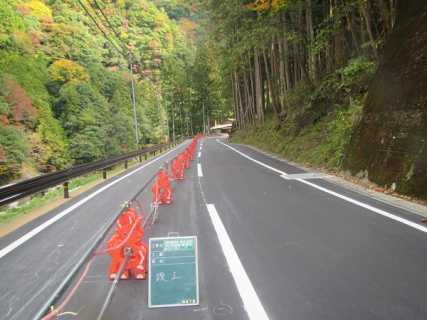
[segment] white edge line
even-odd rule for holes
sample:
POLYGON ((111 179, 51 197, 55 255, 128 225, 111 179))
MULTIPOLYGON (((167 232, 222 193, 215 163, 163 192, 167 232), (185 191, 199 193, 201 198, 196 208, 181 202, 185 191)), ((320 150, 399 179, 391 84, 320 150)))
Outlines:
MULTIPOLYGON (((302 179, 296 179, 294 180, 299 181, 313 187, 349 202, 369 210, 377 213, 394 220, 419 230, 423 232, 427 233, 427 228, 410 221, 397 216, 390 213, 353 199, 314 184, 302 179)), ((278 170, 252 158, 226 144, 223 143, 217 139, 217 143, 218 142, 240 154, 250 160, 272 170, 273 171, 277 172, 282 175, 288 175, 282 171, 278 170)))
POLYGON ((207 207, 223 251, 238 289, 246 310, 251 320, 267 320, 269 319, 264 309, 240 260, 215 207, 213 204, 207 204, 207 207))
POLYGON ((135 170, 114 181, 100 189, 96 191, 60 213, 31 231, 24 236, 18 239, 0 251, 0 259, 18 247, 25 242, 33 237, 46 228, 78 207, 113 185, 133 174, 175 150, 175 148, 155 159, 135 170))
POLYGON ((69 191, 69 192, 73 192, 73 191, 77 190, 83 186, 79 186, 75 188, 69 191))
POLYGON ((198 163, 197 166, 198 171, 198 175, 199 177, 203 177, 202 168, 200 163, 198 163))
POLYGON ((307 181, 300 179, 296 179, 296 180, 311 186, 325 192, 354 204, 372 211, 384 216, 402 223, 424 232, 427 233, 427 228, 419 225, 415 223, 387 212, 369 205, 353 199, 340 194, 322 187, 307 181))
POLYGON ((250 157, 241 152, 234 148, 220 141, 218 140, 220 139, 216 139, 216 141, 231 149, 245 157, 250 160, 273 171, 274 171, 282 175, 286 175, 288 174, 284 172, 272 167, 265 164, 250 157))

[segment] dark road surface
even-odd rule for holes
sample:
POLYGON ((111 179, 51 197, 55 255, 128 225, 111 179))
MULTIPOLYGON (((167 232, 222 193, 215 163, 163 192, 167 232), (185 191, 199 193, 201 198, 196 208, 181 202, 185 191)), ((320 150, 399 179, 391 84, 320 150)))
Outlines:
MULTIPOLYGON (((158 219, 153 227, 146 227, 144 241, 156 237, 167 237, 172 231, 182 236, 197 236, 198 251, 200 306, 148 309, 148 281, 131 279, 120 283, 104 319, 116 320, 151 319, 173 320, 202 319, 256 320, 309 319, 427 319, 427 227, 420 222, 419 215, 338 186, 290 165, 267 156, 247 147, 228 143, 225 139, 208 138, 199 141, 194 158, 182 181, 172 181, 173 204, 160 206, 158 219)), ((107 181, 0 239, 0 319, 31 319, 95 240, 97 236, 124 202, 151 178, 162 164, 186 148, 190 142, 107 181), (37 232, 45 222, 49 225, 37 232), (17 242, 25 236, 29 240, 17 242), (49 219, 59 217, 56 222, 49 219)), ((96 319, 111 285, 108 274, 111 257, 107 254, 96 257, 87 277, 60 319, 96 319)), ((139 197, 145 212, 149 212, 152 193, 150 187, 139 197)))

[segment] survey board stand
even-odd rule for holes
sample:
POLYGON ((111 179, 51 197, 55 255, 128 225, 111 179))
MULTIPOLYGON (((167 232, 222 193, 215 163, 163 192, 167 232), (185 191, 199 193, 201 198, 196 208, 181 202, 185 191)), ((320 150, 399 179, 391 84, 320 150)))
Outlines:
POLYGON ((149 308, 188 306, 199 305, 198 261, 197 250, 197 236, 188 236, 186 237, 176 237, 154 238, 149 238, 149 283, 148 304, 149 308))

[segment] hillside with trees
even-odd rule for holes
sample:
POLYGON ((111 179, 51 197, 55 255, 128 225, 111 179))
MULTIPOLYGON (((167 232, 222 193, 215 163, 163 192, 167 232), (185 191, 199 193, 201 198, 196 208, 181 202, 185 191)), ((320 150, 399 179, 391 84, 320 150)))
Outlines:
MULTIPOLYGON (((211 126, 230 117, 236 119, 231 141, 255 145, 290 160, 335 171, 347 172, 400 192, 426 198, 425 192, 417 192, 419 181, 410 188, 407 183, 416 171, 420 178, 424 171, 417 171, 424 131, 419 131, 419 141, 412 141, 410 133, 387 127, 391 122, 380 122, 391 114, 388 105, 381 104, 379 115, 368 124, 364 115, 372 107, 365 107, 374 96, 386 91, 384 86, 370 86, 379 67, 405 47, 387 45, 394 33, 407 34, 409 48, 413 39, 423 39, 423 24, 409 24, 404 21, 421 19, 427 9, 417 0, 416 10, 408 11, 411 4, 396 0, 207 0, 104 0, 0 0, 0 182, 4 183, 137 149, 129 56, 135 81, 137 133, 142 147, 200 133, 211 126), (381 169, 369 170, 370 163, 382 164, 376 157, 381 146, 388 155, 403 152, 393 168, 397 173, 388 175, 381 169), (354 153, 363 154, 363 146, 355 142, 373 135, 384 136, 369 152, 373 157, 362 159, 354 153), (393 148, 395 132, 410 139, 402 144, 412 145, 409 153, 393 148), (362 135, 365 126, 375 127, 378 120, 382 129, 362 135), (202 106, 205 106, 205 129, 203 118, 202 106)), ((416 41, 408 55, 401 54, 402 59, 423 61, 422 41, 416 41)), ((398 103, 411 95, 410 84, 404 98, 391 93, 399 91, 399 83, 395 82, 388 95, 398 103)), ((417 130, 426 125, 420 120, 411 127, 402 122, 396 126, 417 130)), ((417 99, 418 110, 425 110, 425 103, 417 99)), ((409 82, 413 74, 406 74, 405 82, 409 82)))
MULTIPOLYGON (((420 0, 417 4, 393 0, 389 1, 383 0, 295 0, 217 1, 211 0, 212 33, 224 63, 224 76, 228 77, 238 130, 232 135, 232 141, 252 144, 296 162, 342 172, 347 170, 363 179, 368 179, 386 189, 427 199, 427 194, 420 187, 425 185, 419 179, 425 181, 425 170, 420 169, 419 162, 425 125, 421 121, 425 103, 415 81, 419 82, 424 77, 411 72, 405 72, 402 66, 386 75, 395 77, 400 71, 404 73, 407 92, 402 96, 397 94, 401 89, 402 83, 382 80, 384 84, 394 84, 389 87, 381 86, 369 87, 380 63, 396 55, 408 63, 422 61, 426 54, 422 39, 426 30, 421 22, 427 10, 420 0), (356 129, 367 146, 367 139, 383 141, 374 148, 366 149, 361 144, 351 147, 354 153, 357 147, 358 157, 348 156, 345 165, 343 162, 356 129), (389 112, 411 104, 409 98, 417 102, 419 115, 412 114, 401 117, 401 121, 391 121, 394 116, 389 112), (375 100, 377 116, 369 118, 370 130, 366 121, 362 122, 364 112, 371 112, 365 107, 369 94, 382 98, 382 104, 375 100), (400 39, 409 39, 405 42, 393 40, 403 46, 386 46, 397 27, 400 39), (391 147, 393 138, 400 135, 407 137, 405 141, 397 142, 400 147, 391 147), (397 151, 400 161, 383 162, 384 157, 394 160, 397 151), (410 171, 417 172, 417 182, 409 181, 414 174, 410 171), (409 153, 401 146, 409 143, 411 149, 409 153), (413 135, 415 129, 419 134, 416 140, 413 135), (404 26, 409 21, 413 22, 411 26, 404 26)), ((425 76, 423 69, 418 67, 405 70, 417 70, 425 76)), ((396 63, 397 59, 390 61, 389 70, 396 63)))
POLYGON ((187 0, 161 1, 144 1, 48 0, 12 1, 0 0, 0 183, 5 183, 77 164, 90 162, 137 149, 129 63, 130 53, 135 81, 136 113, 139 140, 142 147, 167 141, 172 138, 172 111, 177 138, 202 131, 201 100, 209 97, 204 87, 192 89, 192 82, 197 82, 209 72, 208 67, 197 58, 196 41, 206 33, 201 26, 204 20, 201 3, 187 0))

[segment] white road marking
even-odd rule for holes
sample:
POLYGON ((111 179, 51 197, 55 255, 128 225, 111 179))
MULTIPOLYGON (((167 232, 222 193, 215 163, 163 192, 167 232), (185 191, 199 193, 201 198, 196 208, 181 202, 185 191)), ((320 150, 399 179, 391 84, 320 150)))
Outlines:
POLYGON ((201 156, 201 152, 199 152, 198 155, 199 159, 201 156))
MULTIPOLYGON (((296 180, 318 189, 322 191, 349 202, 389 218, 402 223, 409 226, 421 231, 427 233, 427 228, 415 223, 390 213, 371 206, 369 205, 340 194, 319 186, 310 182, 300 179, 296 179, 296 180)), ((250 160, 282 175, 287 175, 285 172, 278 170, 252 158, 226 144, 223 143, 217 139, 216 141, 220 143, 238 153, 250 160)))
POLYGON ((402 223, 412 227, 421 231, 427 233, 427 228, 400 217, 392 214, 383 210, 373 207, 369 205, 353 199, 335 192, 322 187, 307 181, 299 179, 296 180, 306 184, 337 197, 367 209, 371 211, 375 212, 384 216, 402 223))
MULTIPOLYGON (((206 200, 200 180, 200 174, 199 176, 199 184, 201 192, 209 213, 223 251, 239 292, 244 304, 245 308, 248 313, 250 320, 269 320, 269 319, 261 303, 243 266, 219 216, 214 205, 206 203, 206 200)), ((201 168, 201 164, 199 162, 197 166, 201 168)))
POLYGON ((217 139, 216 141, 231 149, 245 157, 250 160, 273 171, 274 171, 282 175, 286 175, 288 174, 284 172, 267 165, 248 156, 234 148, 226 144, 225 144, 217 139))
POLYGON ((86 202, 94 197, 112 186, 120 181, 141 170, 146 167, 152 163, 174 151, 172 148, 170 151, 166 153, 135 170, 114 181, 93 193, 57 215, 36 228, 31 231, 24 236, 15 241, 0 251, 0 259, 10 252, 12 251, 31 238, 52 224, 66 215, 86 202))
POLYGON ((243 301, 246 310, 251 320, 267 320, 269 319, 262 305, 242 264, 223 224, 214 205, 212 204, 206 204, 223 251, 236 284, 243 301))
POLYGON ((202 168, 200 163, 197 164, 198 173, 198 177, 203 177, 202 168))

